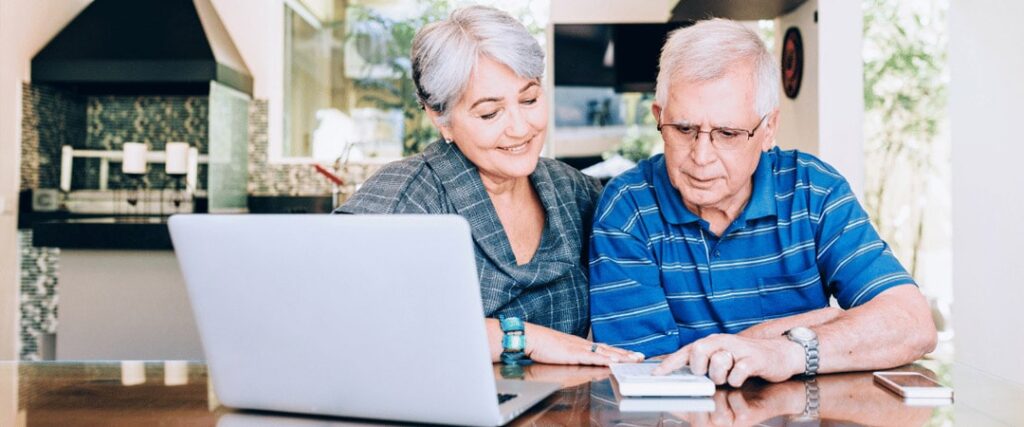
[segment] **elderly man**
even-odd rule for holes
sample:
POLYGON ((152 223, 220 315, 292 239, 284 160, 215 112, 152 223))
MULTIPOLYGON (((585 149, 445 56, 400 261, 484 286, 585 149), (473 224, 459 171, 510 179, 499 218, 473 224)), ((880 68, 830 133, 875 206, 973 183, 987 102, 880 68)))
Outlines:
POLYGON ((715 383, 738 386, 751 376, 779 382, 794 375, 888 368, 913 361, 935 348, 936 334, 928 305, 911 278, 876 232, 845 180, 834 168, 811 155, 774 148, 774 137, 779 122, 778 99, 779 76, 775 61, 756 34, 738 23, 716 18, 672 33, 662 51, 653 113, 665 144, 665 153, 646 160, 609 183, 596 210, 590 250, 590 299, 594 340, 653 356, 668 355, 654 372, 663 373, 688 364, 694 373, 707 374, 715 383), (842 309, 829 307, 832 296, 842 309))

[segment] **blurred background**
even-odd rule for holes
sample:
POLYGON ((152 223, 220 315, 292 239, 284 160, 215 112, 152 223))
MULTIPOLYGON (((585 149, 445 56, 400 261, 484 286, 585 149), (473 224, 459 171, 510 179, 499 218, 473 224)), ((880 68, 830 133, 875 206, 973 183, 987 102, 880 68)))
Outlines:
POLYGON ((552 97, 546 154, 605 180, 663 149, 650 112, 660 47, 668 32, 712 15, 741 20, 761 34, 788 74, 777 145, 818 155, 845 175, 878 229, 928 297, 940 335, 940 348, 930 357, 961 362, 970 371, 1024 384, 1024 339, 1019 331, 1002 332, 1022 300, 1017 243, 1024 231, 1014 218, 1022 203, 1016 161, 1022 154, 1016 135, 1024 67, 1016 21, 1024 12, 1017 2, 946 0, 647 0, 171 0, 159 2, 123 0, 0 0, 0 359, 201 358, 166 228, 166 216, 180 212, 243 213, 323 213, 343 202, 380 165, 418 152, 438 137, 415 99, 408 54, 416 30, 466 4, 487 4, 506 10, 523 22, 548 53, 545 88, 552 97))
MULTIPOLYGON (((6 96, 6 105, 20 111, 19 178, 19 220, 19 359, 56 358, 59 326, 66 317, 61 283, 76 280, 64 252, 93 248, 73 235, 85 233, 81 219, 145 217, 155 224, 130 224, 162 230, 161 216, 182 211, 231 212, 318 212, 340 203, 381 164, 419 152, 438 136, 416 100, 408 54, 415 31, 462 5, 485 4, 501 8, 521 20, 548 53, 547 88, 552 97, 550 132, 544 153, 606 180, 663 148, 651 111, 659 50, 668 32, 710 15, 744 20, 781 58, 784 33, 794 27, 800 35, 800 82, 793 96, 784 97, 779 146, 808 151, 835 165, 849 178, 879 230, 930 297, 946 343, 951 336, 952 270, 950 143, 948 120, 948 1, 865 0, 837 5, 808 1, 724 2, 625 1, 457 0, 221 0, 150 3, 117 0, 5 3, 4 16, 37 17, 44 25, 33 26, 3 62, 22 76, 15 101, 6 96), (165 152, 170 141, 183 141, 197 152, 194 181, 184 185, 157 158, 139 175, 125 170, 126 143, 139 142, 152 152, 165 152), (202 57, 223 71, 190 80, 141 71, 144 60, 159 60, 173 68, 202 57), (104 73, 95 64, 110 58, 121 59, 123 70, 104 73), (341 186, 317 173, 316 166, 342 180, 341 186), (76 228, 54 229, 53 222, 75 222, 76 228)), ((102 267, 117 275, 126 267, 110 264, 102 267)), ((102 278, 95 260, 87 260, 87 267, 102 278)), ((106 249, 147 249, 110 243, 106 249)))

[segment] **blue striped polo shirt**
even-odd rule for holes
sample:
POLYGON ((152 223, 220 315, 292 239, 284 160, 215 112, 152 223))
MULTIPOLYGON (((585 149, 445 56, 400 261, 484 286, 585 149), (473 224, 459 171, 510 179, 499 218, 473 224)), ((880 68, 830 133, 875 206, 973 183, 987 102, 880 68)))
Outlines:
POLYGON ((846 181, 834 168, 811 155, 777 148, 762 153, 754 174, 752 194, 745 208, 719 237, 710 232, 708 223, 684 207, 682 197, 669 180, 663 155, 656 155, 611 181, 602 194, 595 215, 590 247, 590 306, 594 340, 655 356, 672 352, 682 346, 712 333, 736 333, 763 321, 797 314, 828 306, 831 296, 844 308, 859 306, 890 287, 915 283, 874 228, 846 181))

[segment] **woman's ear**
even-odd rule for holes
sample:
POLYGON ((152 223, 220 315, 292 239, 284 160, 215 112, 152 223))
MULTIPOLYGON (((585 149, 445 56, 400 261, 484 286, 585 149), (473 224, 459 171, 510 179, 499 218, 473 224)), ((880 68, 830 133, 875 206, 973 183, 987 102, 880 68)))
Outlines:
POLYGON ((451 132, 449 126, 441 124, 440 115, 435 111, 429 107, 424 106, 424 109, 428 117, 431 121, 434 126, 438 129, 443 139, 448 140, 452 140, 451 132))

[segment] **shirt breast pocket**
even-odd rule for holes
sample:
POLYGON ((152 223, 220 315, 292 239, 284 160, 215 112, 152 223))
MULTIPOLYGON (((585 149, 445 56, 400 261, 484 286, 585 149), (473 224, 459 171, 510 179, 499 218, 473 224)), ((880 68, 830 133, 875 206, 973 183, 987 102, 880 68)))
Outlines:
POLYGON ((817 266, 811 268, 794 274, 763 278, 758 279, 758 286, 763 314, 766 319, 781 317, 805 312, 828 306, 828 299, 817 266))

